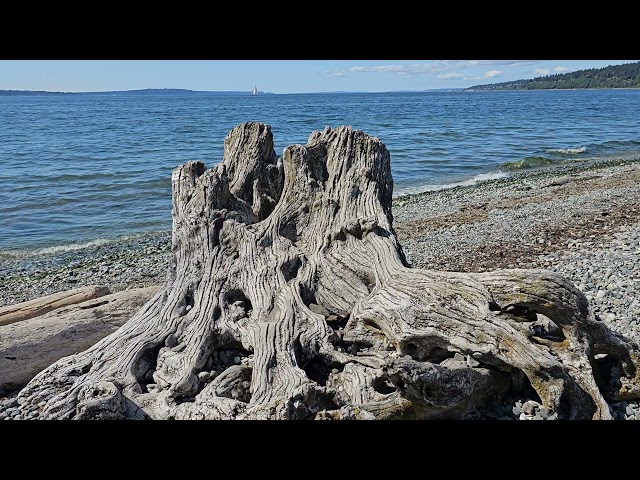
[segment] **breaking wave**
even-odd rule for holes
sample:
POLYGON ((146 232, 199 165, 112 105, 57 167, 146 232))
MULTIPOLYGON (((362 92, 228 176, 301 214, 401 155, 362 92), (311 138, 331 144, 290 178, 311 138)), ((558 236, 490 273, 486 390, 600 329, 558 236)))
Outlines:
POLYGON ((580 146, 582 147, 571 148, 567 148, 547 149, 546 152, 549 153, 570 154, 570 155, 583 153, 587 152, 587 147, 585 146, 580 146))
POLYGON ((483 181, 504 178, 509 176, 507 172, 498 171, 487 173, 479 174, 471 178, 462 181, 443 184, 426 184, 410 187, 401 188, 397 193, 393 193, 395 197, 405 195, 412 195, 430 191, 440 190, 462 186, 468 186, 476 184, 483 181))

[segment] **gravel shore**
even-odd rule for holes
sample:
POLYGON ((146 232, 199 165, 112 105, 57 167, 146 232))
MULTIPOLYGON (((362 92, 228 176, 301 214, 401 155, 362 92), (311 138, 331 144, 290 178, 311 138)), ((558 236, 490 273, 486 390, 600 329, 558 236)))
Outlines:
MULTIPOLYGON (((394 226, 407 257, 414 267, 443 270, 480 272, 500 268, 546 268, 566 276, 585 293, 596 315, 613 330, 640 342, 640 159, 625 159, 598 163, 565 165, 538 171, 521 172, 506 178, 485 181, 477 184, 395 198, 393 206, 394 226)), ((124 289, 163 283, 169 263, 171 249, 170 232, 159 232, 62 251, 53 249, 33 253, 0 256, 0 306, 21 302, 44 295, 85 285, 106 285, 114 292, 124 289)), ((526 399, 512 398, 483 418, 508 419, 553 419, 542 409, 526 399)), ((610 406, 616 418, 622 420, 640 419, 640 410, 636 402, 620 402, 610 406)), ((0 418, 13 418, 14 398, 0 399, 0 418)))

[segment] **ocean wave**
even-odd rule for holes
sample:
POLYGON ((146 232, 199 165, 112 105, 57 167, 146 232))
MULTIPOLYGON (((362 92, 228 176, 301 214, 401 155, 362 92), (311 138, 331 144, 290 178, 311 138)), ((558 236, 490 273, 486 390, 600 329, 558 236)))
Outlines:
POLYGON ((551 159, 546 157, 536 156, 529 156, 519 160, 510 162, 506 162, 501 165, 501 168, 512 171, 514 170, 518 170, 535 168, 547 166, 556 163, 555 161, 551 159))
POLYGON ((547 149, 546 152, 549 153, 570 154, 578 154, 587 152, 587 147, 585 146, 580 146, 582 147, 571 148, 567 148, 547 149))
POLYGON ((122 243, 143 241, 147 238, 153 238, 161 235, 164 236, 168 235, 170 231, 164 230, 153 230, 149 231, 145 231, 109 238, 99 238, 84 242, 70 243, 46 247, 24 248, 0 250, 0 259, 15 259, 27 256, 44 255, 69 252, 89 248, 93 248, 101 246, 122 243))
POLYGON ((396 192, 394 193, 394 197, 417 194, 430 191, 434 191, 447 189, 462 186, 468 186, 476 184, 483 181, 498 179, 508 177, 510 174, 500 171, 480 174, 468 179, 462 181, 444 184, 426 184, 410 187, 401 188, 396 192))
POLYGON ((111 243, 115 240, 111 239, 99 238, 97 239, 82 243, 76 243, 40 248, 36 249, 31 252, 31 254, 42 254, 44 255, 54 253, 58 253, 78 250, 86 248, 95 247, 111 243))
POLYGON ((0 251, 0 259, 14 259, 35 255, 43 255, 73 251, 87 248, 100 246, 114 241, 114 240, 100 238, 82 243, 76 243, 37 248, 32 249, 26 248, 4 250, 0 251))

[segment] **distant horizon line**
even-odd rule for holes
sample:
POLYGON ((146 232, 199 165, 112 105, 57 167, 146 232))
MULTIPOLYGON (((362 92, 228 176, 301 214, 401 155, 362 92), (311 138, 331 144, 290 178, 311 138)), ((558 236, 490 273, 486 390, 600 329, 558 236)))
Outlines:
MULTIPOLYGON (((77 91, 44 90, 18 89, 0 89, 0 95, 6 93, 21 94, 19 93, 32 94, 36 94, 40 93, 45 94, 70 95, 79 94, 103 94, 132 93, 145 92, 150 93, 154 92, 163 93, 212 93, 235 94, 242 94, 251 95, 252 90, 195 90, 191 89, 167 87, 168 88, 151 88, 120 90, 77 91)), ((263 91, 258 90, 258 94, 271 95, 321 94, 342 93, 417 93, 435 91, 453 91, 464 90, 471 87, 444 87, 440 88, 421 89, 417 90, 413 89, 370 91, 366 90, 346 90, 324 91, 294 92, 279 93, 263 91)))

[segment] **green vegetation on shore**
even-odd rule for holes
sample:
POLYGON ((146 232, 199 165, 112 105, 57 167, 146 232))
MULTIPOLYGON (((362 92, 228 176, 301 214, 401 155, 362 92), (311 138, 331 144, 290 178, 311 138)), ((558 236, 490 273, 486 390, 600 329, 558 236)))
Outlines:
POLYGON ((600 89, 623 88, 640 88, 640 62, 609 66, 597 69, 588 69, 567 73, 550 75, 528 79, 474 86, 470 87, 464 90, 471 91, 506 90, 567 89, 600 89))

